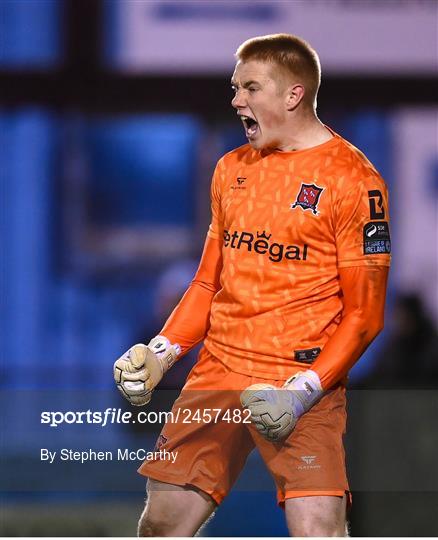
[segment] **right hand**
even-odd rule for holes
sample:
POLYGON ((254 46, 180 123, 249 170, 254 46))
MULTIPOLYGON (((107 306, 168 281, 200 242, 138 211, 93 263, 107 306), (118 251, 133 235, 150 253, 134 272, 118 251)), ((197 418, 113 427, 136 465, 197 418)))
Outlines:
POLYGON ((171 345, 168 339, 163 336, 157 336, 151 340, 147 346, 143 344, 137 344, 132 347, 119 358, 114 364, 114 377, 117 387, 123 396, 132 404, 138 406, 146 405, 151 399, 152 393, 154 389, 168 370, 175 362, 181 351, 179 344, 171 345))

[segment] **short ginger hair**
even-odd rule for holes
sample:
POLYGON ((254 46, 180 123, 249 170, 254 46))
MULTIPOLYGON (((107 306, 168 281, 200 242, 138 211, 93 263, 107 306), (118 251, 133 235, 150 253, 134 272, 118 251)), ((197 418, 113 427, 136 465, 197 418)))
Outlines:
POLYGON ((304 101, 309 105, 314 107, 316 103, 316 99, 321 79, 321 68, 318 55, 314 49, 304 40, 296 36, 288 34, 271 34, 252 38, 247 40, 239 46, 235 54, 236 60, 246 62, 253 60, 265 62, 275 65, 288 75, 297 78, 303 85, 305 89, 304 101))

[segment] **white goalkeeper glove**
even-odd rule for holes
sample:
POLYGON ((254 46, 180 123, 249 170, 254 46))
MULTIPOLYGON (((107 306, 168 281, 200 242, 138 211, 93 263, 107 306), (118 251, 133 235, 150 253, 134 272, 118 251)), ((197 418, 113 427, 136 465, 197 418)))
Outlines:
POLYGON ((117 387, 123 396, 132 404, 138 406, 146 405, 151 400, 152 392, 161 380, 164 375, 177 359, 182 349, 178 344, 170 344, 169 340, 163 336, 157 336, 151 340, 147 346, 143 344, 137 344, 132 347, 117 360, 114 364, 114 377, 117 387))
POLYGON ((287 380, 281 389, 269 384, 255 384, 245 389, 240 396, 242 406, 251 411, 251 420, 260 434, 270 442, 278 442, 286 438, 293 430, 299 417, 310 409, 321 397, 323 392, 318 375, 312 369, 304 372, 299 372, 287 380))

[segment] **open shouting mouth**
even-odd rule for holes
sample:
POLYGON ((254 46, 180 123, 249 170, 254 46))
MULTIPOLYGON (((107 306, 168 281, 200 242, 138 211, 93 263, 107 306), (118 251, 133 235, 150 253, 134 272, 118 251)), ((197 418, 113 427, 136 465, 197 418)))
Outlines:
POLYGON ((247 138, 249 139, 253 139, 257 134, 259 130, 259 125, 256 120, 252 118, 245 115, 240 115, 240 117, 244 126, 247 138))

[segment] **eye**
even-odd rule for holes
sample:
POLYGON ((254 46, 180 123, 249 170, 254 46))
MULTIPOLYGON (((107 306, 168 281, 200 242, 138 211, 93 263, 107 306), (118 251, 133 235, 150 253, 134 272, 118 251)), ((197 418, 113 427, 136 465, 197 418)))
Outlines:
POLYGON ((254 93, 257 89, 257 88, 253 86, 249 86, 251 87, 248 87, 248 91, 252 93, 253 91, 254 93))

